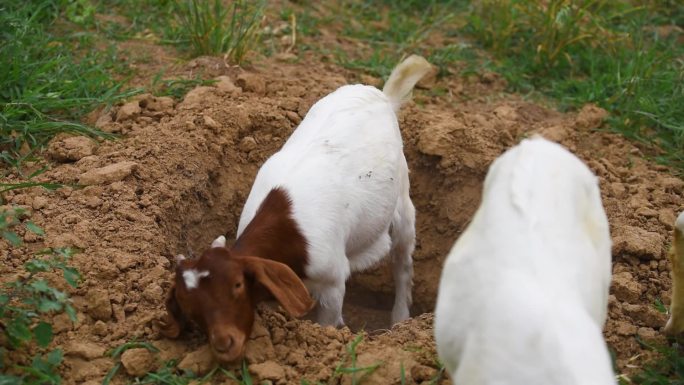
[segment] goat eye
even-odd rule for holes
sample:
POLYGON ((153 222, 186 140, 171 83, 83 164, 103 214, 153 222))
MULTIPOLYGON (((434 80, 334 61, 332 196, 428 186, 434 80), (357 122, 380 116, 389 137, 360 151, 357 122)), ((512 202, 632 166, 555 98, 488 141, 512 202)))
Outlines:
POLYGON ((235 285, 235 288, 238 289, 242 287, 242 283, 241 282, 237 282, 235 285))

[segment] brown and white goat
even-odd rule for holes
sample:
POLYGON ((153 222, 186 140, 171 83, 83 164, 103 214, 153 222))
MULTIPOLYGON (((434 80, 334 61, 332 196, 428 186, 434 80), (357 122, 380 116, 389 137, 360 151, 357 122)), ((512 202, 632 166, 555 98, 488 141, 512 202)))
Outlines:
POLYGON ((367 269, 389 254, 392 260, 395 285, 395 300, 391 321, 397 322, 408 318, 411 300, 412 254, 415 242, 415 210, 409 195, 408 167, 403 152, 403 145, 396 114, 415 84, 431 68, 424 58, 411 56, 395 68, 382 91, 370 86, 358 85, 343 86, 316 103, 279 152, 268 159, 259 171, 241 215, 235 244, 228 250, 224 236, 218 237, 198 259, 179 258, 174 286, 167 303, 168 315, 163 333, 170 337, 177 337, 187 319, 192 320, 206 331, 215 354, 221 361, 231 361, 240 357, 252 328, 255 303, 272 296, 293 316, 302 316, 316 305, 315 320, 324 325, 343 326, 342 309, 346 281, 352 272, 367 269))

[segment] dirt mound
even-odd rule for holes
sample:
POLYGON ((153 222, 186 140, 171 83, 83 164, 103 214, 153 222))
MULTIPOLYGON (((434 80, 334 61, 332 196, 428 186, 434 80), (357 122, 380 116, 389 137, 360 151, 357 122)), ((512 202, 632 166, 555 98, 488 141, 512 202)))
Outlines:
MULTIPOLYGON (((156 365, 157 359, 182 358, 181 365, 206 371, 207 353, 201 335, 176 341, 161 340, 154 322, 163 314, 164 297, 170 285, 172 256, 178 253, 198 254, 219 234, 234 234, 242 207, 259 166, 281 146, 316 100, 343 84, 357 80, 355 75, 337 67, 305 61, 298 64, 263 62, 261 69, 247 72, 235 67, 216 67, 217 84, 192 90, 181 102, 146 95, 92 117, 102 130, 125 134, 120 140, 91 142, 83 138, 57 137, 47 153, 59 163, 38 178, 71 186, 82 184, 85 188, 65 187, 51 193, 38 188, 7 193, 8 202, 33 209, 32 220, 47 231, 44 239, 30 233, 22 234, 26 246, 14 254, 2 253, 2 274, 14 272, 32 252, 46 246, 75 246, 82 250, 72 261, 86 279, 76 291, 68 288, 79 312, 76 326, 58 317, 56 342, 67 350, 65 369, 68 383, 101 379, 115 362, 101 353, 133 339, 154 341, 162 352, 154 360, 140 351, 127 354, 124 364, 131 374, 156 365)), ((585 160, 599 177, 614 240, 614 279, 605 336, 616 353, 619 368, 626 371, 628 361, 642 350, 634 337, 657 338, 666 318, 653 305, 656 298, 668 303, 671 282, 665 252, 676 213, 682 209, 684 182, 668 173, 667 169, 643 160, 640 150, 618 136, 598 131, 606 112, 589 105, 576 114, 561 114, 500 93, 502 84, 473 80, 441 80, 438 85, 455 91, 441 97, 419 91, 399 117, 411 172, 412 194, 417 210, 417 244, 415 254, 414 316, 433 310, 443 258, 477 209, 482 183, 490 162, 524 137, 538 132, 561 143, 585 160)), ((387 265, 354 277, 349 283, 344 312, 351 330, 323 328, 305 321, 292 320, 278 312, 262 308, 248 356, 251 371, 259 377, 277 383, 299 383, 300 379, 348 383, 333 372, 347 357, 346 346, 354 340, 353 330, 373 330, 358 346, 358 366, 381 365, 366 377, 367 383, 398 383, 403 369, 409 383, 424 383, 438 374, 430 314, 423 315, 388 330, 392 282, 387 265)), ((123 374, 114 379, 123 383, 123 374)))

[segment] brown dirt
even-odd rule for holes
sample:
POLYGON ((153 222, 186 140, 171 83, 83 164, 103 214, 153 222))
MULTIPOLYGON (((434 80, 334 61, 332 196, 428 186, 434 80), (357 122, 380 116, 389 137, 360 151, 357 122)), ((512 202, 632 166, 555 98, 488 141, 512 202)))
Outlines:
MULTIPOLYGON (((38 179, 67 185, 84 184, 84 188, 64 187, 52 193, 39 188, 7 193, 7 202, 31 208, 33 221, 46 230, 45 238, 22 232, 26 246, 12 250, 0 243, 1 276, 11 276, 34 251, 44 247, 75 246, 82 250, 72 260, 85 279, 78 289, 69 289, 78 312, 79 322, 73 326, 63 317, 56 317, 56 345, 65 348, 65 384, 101 379, 115 363, 102 352, 133 339, 152 341, 161 351, 153 357, 138 349, 124 356, 124 370, 114 378, 114 383, 128 382, 125 372, 138 373, 155 368, 170 358, 181 360, 180 366, 206 372, 211 366, 202 335, 194 334, 175 341, 160 338, 155 322, 164 313, 163 304, 172 274, 172 256, 178 253, 198 254, 220 233, 234 234, 241 209, 259 166, 282 145, 316 100, 341 85, 357 80, 359 75, 304 57, 299 64, 287 64, 271 58, 250 72, 234 67, 215 67, 215 76, 226 76, 214 86, 194 88, 182 102, 145 95, 93 118, 106 131, 124 134, 120 140, 88 143, 82 138, 55 137, 47 153, 57 163, 38 179)), ((437 85, 453 91, 441 97, 417 90, 413 101, 402 110, 400 121, 412 178, 412 196, 417 209, 417 232, 413 318, 388 330, 392 283, 387 265, 354 277, 349 283, 344 312, 350 328, 335 330, 285 316, 281 311, 262 306, 247 356, 252 375, 276 384, 298 383, 302 380, 349 384, 352 377, 332 374, 339 362, 350 365, 345 348, 356 336, 351 330, 370 330, 358 347, 358 366, 381 364, 363 383, 400 383, 402 366, 408 383, 428 383, 438 372, 432 330, 432 314, 443 259, 477 207, 483 179, 491 161, 525 136, 539 132, 573 150, 598 174, 614 240, 614 278, 605 335, 623 372, 630 372, 648 357, 634 337, 662 340, 660 330, 666 320, 652 305, 658 297, 668 304, 670 286, 669 267, 665 254, 676 213, 683 208, 684 181, 671 175, 668 169, 643 160, 641 150, 619 136, 598 130, 606 112, 588 105, 578 113, 563 114, 502 93, 503 83, 493 76, 464 79, 455 77, 439 80, 437 85)))

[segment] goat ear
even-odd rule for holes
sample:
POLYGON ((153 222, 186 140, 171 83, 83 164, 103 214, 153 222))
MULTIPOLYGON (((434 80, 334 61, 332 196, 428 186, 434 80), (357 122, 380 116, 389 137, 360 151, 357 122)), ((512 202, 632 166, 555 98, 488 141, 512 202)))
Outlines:
POLYGON ((291 268, 282 263, 271 260, 255 257, 241 257, 245 262, 246 270, 254 275, 256 280, 267 288, 289 314, 295 317, 302 317, 312 309, 315 304, 304 284, 291 268))
POLYGON ((225 236, 221 235, 214 240, 211 245, 212 248, 221 247, 225 247, 226 245, 226 240, 225 236))
POLYGON ((162 324, 160 330, 162 335, 168 338, 177 338, 179 335, 185 323, 185 319, 178 303, 175 297, 175 286, 172 288, 166 301, 166 306, 167 314, 162 319, 162 324))

